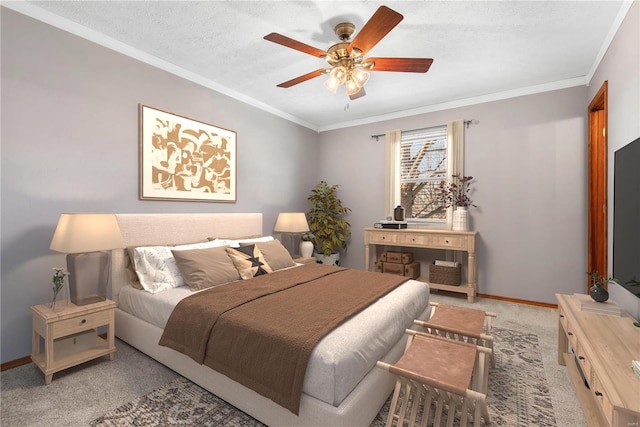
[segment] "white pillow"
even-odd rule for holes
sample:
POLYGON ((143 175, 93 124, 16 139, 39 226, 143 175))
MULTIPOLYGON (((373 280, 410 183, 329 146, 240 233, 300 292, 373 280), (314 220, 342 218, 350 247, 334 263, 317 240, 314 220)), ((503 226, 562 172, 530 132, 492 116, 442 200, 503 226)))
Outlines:
POLYGON ((175 246, 163 246, 139 247, 134 249, 135 271, 144 290, 153 294, 172 288, 186 285, 171 251, 176 250, 202 249, 214 247, 223 246, 219 241, 209 241, 206 242, 175 246))
POLYGON ((264 237, 241 239, 216 239, 212 242, 218 242, 220 246, 229 246, 233 248, 237 248, 241 246, 241 244, 251 244, 259 242, 266 242, 275 240, 273 236, 262 236, 264 237))

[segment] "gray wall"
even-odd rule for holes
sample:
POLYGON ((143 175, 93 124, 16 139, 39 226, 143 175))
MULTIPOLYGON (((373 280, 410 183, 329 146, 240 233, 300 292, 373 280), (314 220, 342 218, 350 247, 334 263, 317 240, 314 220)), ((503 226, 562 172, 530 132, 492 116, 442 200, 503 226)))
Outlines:
MULTIPOLYGON (((465 129, 465 173, 474 177, 473 199, 478 208, 470 208, 471 228, 480 233, 477 251, 478 271, 478 289, 480 293, 555 304, 555 292, 572 293, 582 291, 586 268, 586 109, 586 87, 572 88, 448 110, 384 122, 322 133, 320 137, 320 176, 342 185, 341 194, 345 202, 353 211, 349 218, 353 228, 353 237, 344 265, 361 269, 364 265, 363 228, 384 217, 384 142, 370 139, 370 135, 379 134, 391 129, 412 129, 439 125, 455 119, 473 119, 479 121, 465 129), (360 159, 354 167, 354 159, 360 159)), ((431 260, 439 254, 426 253, 424 260, 431 260)))
POLYGON ((29 355, 31 333, 30 306, 47 301, 53 267, 66 265, 64 256, 48 249, 60 212, 264 212, 264 233, 271 233, 279 211, 306 211, 306 197, 315 183, 315 163, 307 161, 316 157, 317 133, 213 91, 2 7, 1 20, 2 89, 1 238, 1 362, 5 362, 29 355), (142 103, 236 131, 238 140, 238 203, 143 201, 138 199, 138 103, 142 103))
MULTIPOLYGON (((608 204, 608 258, 609 272, 613 271, 613 230, 614 204, 613 194, 614 152, 640 136, 640 2, 635 1, 631 7, 592 79, 588 91, 588 100, 591 101, 606 79, 608 83, 608 189, 609 193, 608 204)), ((625 289, 619 286, 611 285, 611 291, 612 299, 619 303, 637 318, 640 318, 640 300, 625 289)))

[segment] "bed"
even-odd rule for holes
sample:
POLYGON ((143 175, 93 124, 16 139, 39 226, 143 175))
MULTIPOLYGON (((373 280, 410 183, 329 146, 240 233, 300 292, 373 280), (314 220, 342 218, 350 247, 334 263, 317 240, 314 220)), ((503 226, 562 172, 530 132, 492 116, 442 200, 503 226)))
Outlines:
MULTIPOLYGON (((158 344, 163 334, 163 327, 177 302, 193 292, 183 286, 152 294, 132 287, 129 253, 127 248, 112 251, 112 297, 116 304, 116 336, 124 341, 253 417, 270 426, 366 426, 370 424, 393 389, 394 379, 389 373, 375 367, 376 360, 394 363, 404 351, 405 336, 404 330, 412 325, 414 319, 427 319, 430 313, 428 284, 412 280, 406 282, 345 322, 320 341, 311 354, 302 390, 298 415, 250 389, 172 349, 158 344)), ((228 214, 116 214, 125 245, 129 248, 138 246, 183 244, 213 238, 238 239, 263 235, 262 214, 258 213, 228 214)))

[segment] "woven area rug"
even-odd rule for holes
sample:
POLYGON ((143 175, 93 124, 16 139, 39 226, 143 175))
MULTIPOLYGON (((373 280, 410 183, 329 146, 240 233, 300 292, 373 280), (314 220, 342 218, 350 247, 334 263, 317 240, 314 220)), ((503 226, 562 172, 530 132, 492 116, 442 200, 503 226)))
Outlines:
MULTIPOLYGON (((489 391, 487 399, 492 426, 524 427, 543 426, 556 426, 555 418, 538 346, 538 338, 536 334, 519 332, 507 329, 493 328, 493 334, 495 339, 496 365, 489 373, 489 391)), ((178 378, 144 396, 115 409, 91 422, 91 426, 218 426, 258 427, 264 425, 186 379, 178 378)), ((379 427, 384 426, 388 410, 388 400, 370 426, 379 427)))

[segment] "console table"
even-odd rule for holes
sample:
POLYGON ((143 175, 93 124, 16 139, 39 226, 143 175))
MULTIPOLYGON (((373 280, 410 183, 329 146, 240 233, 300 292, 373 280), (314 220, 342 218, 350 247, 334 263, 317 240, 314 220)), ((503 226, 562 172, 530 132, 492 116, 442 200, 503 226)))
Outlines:
POLYGON ((638 426, 640 421, 640 381, 631 368, 631 360, 640 358, 640 329, 633 325, 634 319, 624 311, 621 315, 603 314, 581 310, 581 298, 589 298, 585 295, 569 295, 555 294, 558 301, 559 324, 558 339, 558 363, 567 367, 588 425, 596 427, 607 426, 623 427, 638 426))
POLYGON ((467 294, 468 302, 473 303, 476 292, 476 261, 475 257, 477 232, 469 231, 456 231, 440 229, 409 229, 392 229, 364 228, 365 270, 370 270, 370 260, 372 252, 374 264, 378 257, 377 246, 394 246, 453 250, 467 252, 468 262, 467 282, 457 286, 429 282, 425 276, 417 279, 427 281, 431 289, 443 290, 467 294))

